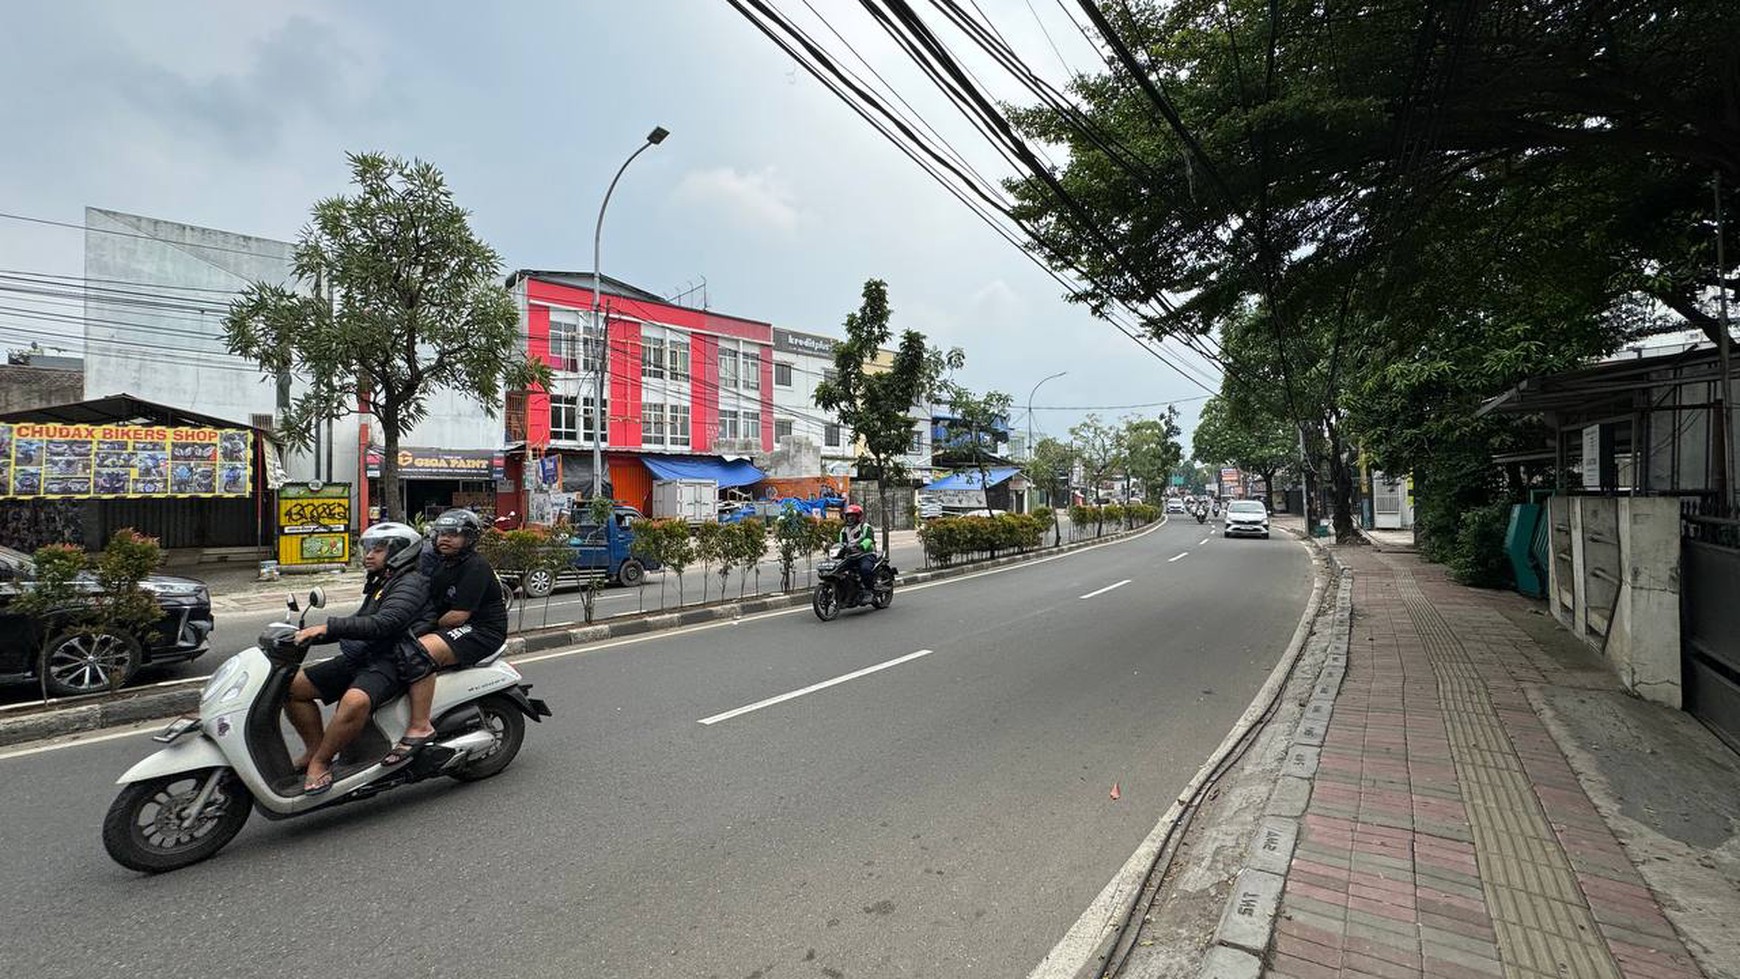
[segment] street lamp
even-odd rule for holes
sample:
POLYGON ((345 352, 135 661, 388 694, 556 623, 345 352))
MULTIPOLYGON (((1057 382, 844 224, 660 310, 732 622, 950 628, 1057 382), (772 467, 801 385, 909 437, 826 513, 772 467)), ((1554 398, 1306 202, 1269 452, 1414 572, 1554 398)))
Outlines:
MULTIPOLYGON (((1066 375, 1068 371, 1061 371, 1043 378, 1032 387, 1027 402, 1027 443, 1026 447, 1027 455, 1029 462, 1033 459, 1033 413, 1032 403, 1034 395, 1043 384, 1050 380, 1066 375)), ((1056 476, 1054 472, 1045 484, 1049 487, 1054 487, 1056 482, 1056 476)), ((1048 488, 1048 505, 1055 510, 1055 501, 1050 498, 1050 492, 1048 488)), ((1033 511, 1029 505, 1028 512, 1033 511)))
POLYGON ((670 132, 661 127, 655 127, 648 135, 644 143, 626 159, 611 181, 600 207, 595 228, 592 298, 593 306, 593 322, 599 333, 599 346, 595 403, 593 407, 594 425, 592 464, 592 499, 600 498, 602 490, 602 449, 605 419, 603 408, 608 368, 609 344, 607 330, 602 318, 600 262, 602 225, 607 207, 618 181, 634 159, 647 149, 664 141, 670 132))

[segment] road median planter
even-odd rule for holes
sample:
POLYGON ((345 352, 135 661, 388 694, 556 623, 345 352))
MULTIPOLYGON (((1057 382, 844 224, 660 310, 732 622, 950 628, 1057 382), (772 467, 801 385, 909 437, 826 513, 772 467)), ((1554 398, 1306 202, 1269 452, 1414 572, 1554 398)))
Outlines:
MULTIPOLYGON (((196 709, 204 677, 150 687, 85 697, 0 708, 0 746, 9 745, 156 719, 168 719, 196 709)), ((508 638, 508 656, 516 657, 666 630, 724 621, 810 603, 810 588, 714 604, 618 616, 592 625, 564 625, 524 632, 508 638)), ((1135 536, 1157 527, 1157 523, 1061 545, 901 574, 896 587, 910 586, 1055 556, 1135 536)))

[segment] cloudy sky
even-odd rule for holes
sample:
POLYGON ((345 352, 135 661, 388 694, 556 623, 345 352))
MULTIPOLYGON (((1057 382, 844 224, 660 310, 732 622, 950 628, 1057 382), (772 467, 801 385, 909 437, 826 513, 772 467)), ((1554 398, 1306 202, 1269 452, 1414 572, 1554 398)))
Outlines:
MULTIPOLYGON (((794 329, 838 335, 866 277, 888 280, 896 329, 920 329, 937 345, 964 347, 968 366, 956 377, 973 388, 1005 390, 1021 405, 1037 380, 1062 370, 1035 398, 1037 428, 1059 435, 1093 406, 1106 418, 1159 411, 1114 407, 1178 400, 1189 424, 1203 392, 1113 329, 1060 298, 1061 288, 794 65, 723 0, 522 0, 497 6, 465 2, 89 2, 12 5, 0 43, 0 127, 8 150, 0 169, 0 213, 77 224, 88 205, 281 239, 294 238, 315 198, 346 191, 345 151, 375 150, 427 159, 442 169, 480 234, 515 268, 589 269, 593 221, 609 177, 655 124, 673 135, 637 160, 612 199, 605 231, 603 270, 666 296, 705 279, 710 307, 794 329)), ((810 1, 921 113, 992 174, 1004 171, 874 29, 856 3, 810 1)), ((1089 69, 1095 56, 1056 4, 979 0, 999 29, 1039 72, 1060 80, 1064 64, 1089 69)), ((0 217, 0 269, 74 276, 83 274, 81 231, 0 217)), ((19 346, 42 324, 16 315, 19 299, 0 295, 0 346, 19 346)), ((804 0, 776 3, 822 32, 804 0)))

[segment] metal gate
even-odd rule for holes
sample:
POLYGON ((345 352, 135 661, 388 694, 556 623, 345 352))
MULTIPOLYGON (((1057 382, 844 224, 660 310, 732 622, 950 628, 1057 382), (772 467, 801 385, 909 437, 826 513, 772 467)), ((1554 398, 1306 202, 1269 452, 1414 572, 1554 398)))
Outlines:
POLYGON ((1681 618, 1684 707, 1740 752, 1740 520, 1687 515, 1682 518, 1681 618))

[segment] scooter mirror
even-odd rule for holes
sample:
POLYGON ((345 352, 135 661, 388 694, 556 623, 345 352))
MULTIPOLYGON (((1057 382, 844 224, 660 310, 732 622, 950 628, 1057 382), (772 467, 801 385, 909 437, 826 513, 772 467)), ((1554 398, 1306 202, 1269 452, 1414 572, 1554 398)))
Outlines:
POLYGON ((291 613, 295 613, 299 611, 299 607, 296 599, 294 595, 287 596, 286 604, 288 609, 291 613))
POLYGON ((323 589, 319 587, 315 587, 310 592, 308 598, 308 604, 311 609, 319 608, 323 608, 326 603, 326 601, 323 589))

